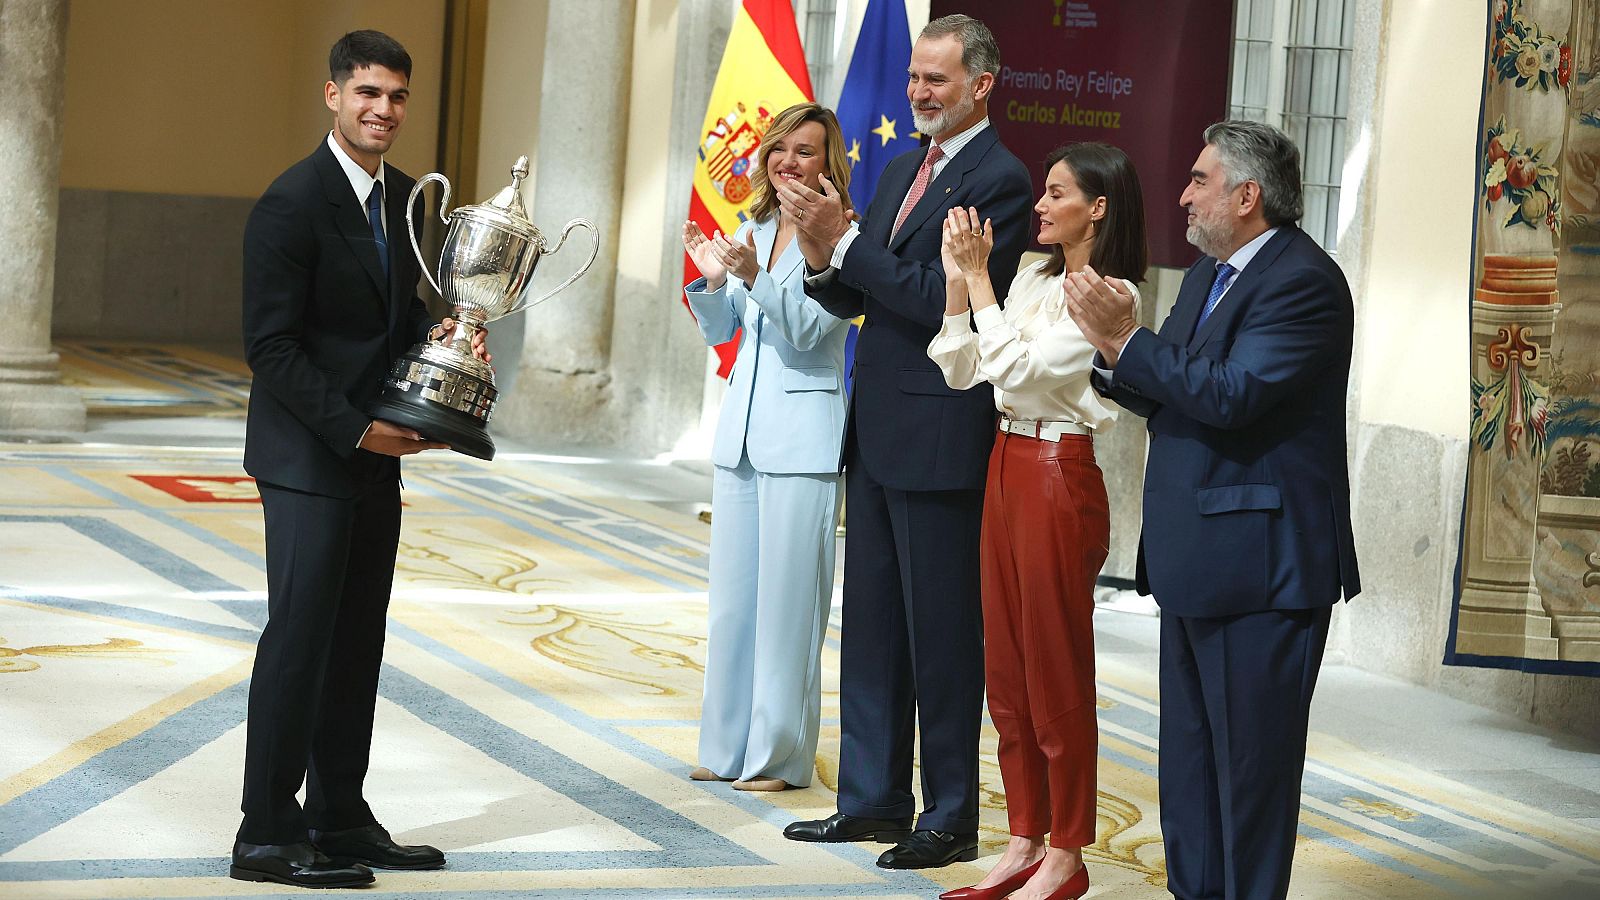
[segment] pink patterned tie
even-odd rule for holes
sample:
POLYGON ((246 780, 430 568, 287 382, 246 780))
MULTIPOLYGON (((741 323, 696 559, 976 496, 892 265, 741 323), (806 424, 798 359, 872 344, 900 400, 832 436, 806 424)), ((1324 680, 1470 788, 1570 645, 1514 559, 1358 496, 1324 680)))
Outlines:
POLYGON ((931 179, 933 166, 944 156, 944 151, 936 144, 931 144, 925 157, 918 170, 899 213, 895 224, 890 236, 892 240, 908 217, 911 211, 921 199, 931 179))

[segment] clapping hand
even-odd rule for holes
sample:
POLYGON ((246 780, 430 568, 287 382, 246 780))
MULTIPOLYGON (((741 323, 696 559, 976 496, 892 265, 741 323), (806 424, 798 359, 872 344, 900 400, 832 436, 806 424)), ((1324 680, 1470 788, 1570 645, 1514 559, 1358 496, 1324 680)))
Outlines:
POLYGON ((820 272, 827 269, 831 266, 833 251, 827 244, 803 229, 796 228, 795 233, 797 243, 807 266, 814 272, 820 272))
POLYGON ((725 270, 748 285, 753 284, 760 270, 757 260, 754 231, 747 232, 745 243, 740 243, 719 232, 715 234, 710 241, 714 253, 725 270))
POLYGON ((943 237, 941 245, 941 259, 947 285, 964 282, 964 274, 954 255, 954 249, 951 220, 947 217, 943 227, 943 237))
POLYGON ((701 274, 706 280, 708 290, 717 291, 725 284, 727 270, 711 241, 697 224, 692 221, 684 222, 682 238, 685 250, 701 274))
MULTIPOLYGON (((803 228, 796 227, 795 231, 797 242, 808 267, 815 272, 820 272, 829 268, 832 264, 834 246, 803 228)), ((860 217, 854 209, 845 209, 844 214, 847 223, 859 221, 860 217)))
POLYGON ((962 268, 955 258, 951 219, 948 215, 943 225, 943 238, 941 244, 941 258, 945 279, 946 297, 945 316, 952 316, 964 314, 970 310, 970 292, 966 282, 962 268))
POLYGON ((949 266, 953 263, 961 273, 986 273, 988 258, 994 242, 992 221, 984 220, 981 229, 976 208, 955 207, 948 211, 944 225, 941 252, 945 260, 947 281, 951 278, 949 266))
POLYGON ((1102 277, 1087 265, 1083 271, 1069 274, 1063 281, 1063 290, 1069 314, 1088 340, 1094 345, 1108 365, 1115 366, 1121 349, 1139 325, 1135 317, 1135 300, 1131 289, 1123 279, 1102 277))
POLYGON ((780 208, 792 218, 799 229, 808 233, 832 249, 848 230, 852 216, 845 208, 845 198, 826 175, 821 175, 819 184, 821 191, 814 191, 798 180, 787 180, 777 186, 780 208))

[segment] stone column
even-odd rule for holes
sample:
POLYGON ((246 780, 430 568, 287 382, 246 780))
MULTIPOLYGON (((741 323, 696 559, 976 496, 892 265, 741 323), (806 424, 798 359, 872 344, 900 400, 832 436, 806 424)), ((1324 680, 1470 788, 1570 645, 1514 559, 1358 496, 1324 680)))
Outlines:
POLYGON ((4 235, 4 248, 0 255, 0 432, 83 431, 86 410, 79 393, 61 384, 58 356, 50 350, 57 227, 67 13, 67 0, 0 0, 0 125, 0 235, 4 235))
MULTIPOLYGON (((531 217, 547 238, 555 240, 566 221, 586 217, 598 227, 600 252, 589 272, 551 300, 525 313, 523 348, 509 390, 498 403, 497 425, 511 434, 555 444, 593 443, 611 436, 599 421, 610 394, 610 356, 627 131, 635 5, 633 0, 599 4, 581 0, 550 0, 539 116, 539 147, 531 217)), ((587 255, 589 235, 580 228, 560 253, 542 259, 532 284, 535 296, 555 286, 576 268, 587 255)))

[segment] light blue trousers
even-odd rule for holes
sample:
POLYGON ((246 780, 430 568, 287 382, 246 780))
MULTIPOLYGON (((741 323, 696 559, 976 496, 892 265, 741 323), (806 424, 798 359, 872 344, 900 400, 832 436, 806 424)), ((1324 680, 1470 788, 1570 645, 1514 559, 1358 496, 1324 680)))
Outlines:
POLYGON ((745 457, 736 470, 716 466, 713 483, 708 646, 698 762, 723 778, 773 777, 798 787, 811 784, 820 718, 820 651, 825 632, 833 581, 836 529, 843 477, 836 474, 771 475, 755 472, 745 457))

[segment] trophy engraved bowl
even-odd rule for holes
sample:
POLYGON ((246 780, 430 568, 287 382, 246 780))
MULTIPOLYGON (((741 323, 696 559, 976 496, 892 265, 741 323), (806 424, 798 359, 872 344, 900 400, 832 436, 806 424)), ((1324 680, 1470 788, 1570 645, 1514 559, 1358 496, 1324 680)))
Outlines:
POLYGON ((463 206, 445 214, 451 192, 449 181, 437 172, 418 180, 407 201, 407 233, 414 251, 430 284, 453 309, 454 330, 437 341, 424 340, 395 361, 376 401, 367 409, 372 416, 411 428, 428 439, 446 443, 454 450, 481 459, 492 459, 496 448, 486 428, 498 395, 492 368, 472 353, 473 338, 485 324, 538 305, 571 285, 591 267, 599 250, 599 233, 589 220, 580 218, 567 222, 553 248, 527 216, 521 197, 521 183, 529 171, 525 155, 512 166, 512 183, 483 204, 463 206), (559 252, 572 230, 586 227, 594 238, 587 259, 572 275, 542 296, 529 300, 527 288, 541 257, 559 252), (441 184, 440 219, 448 226, 435 276, 430 270, 418 243, 413 214, 417 198, 426 184, 434 182, 441 184))

